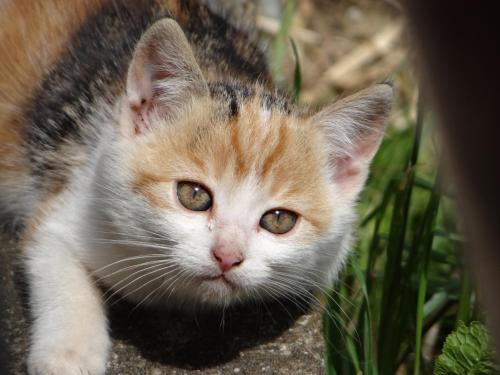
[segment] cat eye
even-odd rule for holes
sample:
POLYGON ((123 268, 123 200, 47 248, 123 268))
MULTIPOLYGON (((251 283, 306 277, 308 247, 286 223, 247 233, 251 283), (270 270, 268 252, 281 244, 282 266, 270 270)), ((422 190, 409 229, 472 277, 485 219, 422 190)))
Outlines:
POLYGON ((193 211, 205 211, 209 209, 212 205, 212 199, 211 195, 208 190, 198 183, 185 181, 177 182, 177 196, 180 203, 186 208, 193 211))
POLYGON ((272 233, 277 234, 283 234, 288 232, 295 226, 297 219, 297 214, 291 211, 286 210, 282 209, 274 209, 265 213, 261 218, 259 223, 261 227, 272 233))

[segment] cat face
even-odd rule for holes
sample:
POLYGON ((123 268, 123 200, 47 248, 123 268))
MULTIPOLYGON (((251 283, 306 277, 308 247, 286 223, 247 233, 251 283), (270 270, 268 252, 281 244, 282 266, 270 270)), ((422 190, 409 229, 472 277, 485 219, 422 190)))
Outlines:
POLYGON ((233 82, 206 83, 181 31, 173 21, 161 21, 140 42, 130 69, 127 91, 120 120, 123 131, 117 147, 108 159, 108 184, 120 190, 120 204, 113 216, 120 233, 134 232, 159 247, 154 251, 165 258, 165 267, 148 277, 158 290, 194 300, 222 304, 249 298, 274 298, 288 294, 305 295, 335 275, 346 254, 353 218, 353 205, 366 177, 368 165, 378 146, 391 101, 391 88, 387 85, 379 85, 337 103, 314 115, 301 113, 286 100, 258 84, 246 85, 233 82))
MULTIPOLYGON (((172 258, 186 274, 192 275, 193 293, 213 298, 232 298, 266 292, 262 288, 271 285, 283 292, 291 288, 292 275, 303 285, 315 273, 326 272, 319 269, 318 259, 322 259, 318 243, 332 235, 334 203, 340 208, 338 195, 326 169, 326 162, 319 132, 304 118, 297 117, 278 105, 273 106, 259 89, 255 88, 251 95, 234 104, 238 109, 232 114, 223 109, 230 107, 221 95, 201 100, 191 105, 190 113, 174 123, 159 125, 155 131, 132 141, 129 164, 132 169, 132 188, 144 201, 158 225, 155 229, 173 241, 172 258)), ((227 90, 237 90, 228 85, 227 90)))

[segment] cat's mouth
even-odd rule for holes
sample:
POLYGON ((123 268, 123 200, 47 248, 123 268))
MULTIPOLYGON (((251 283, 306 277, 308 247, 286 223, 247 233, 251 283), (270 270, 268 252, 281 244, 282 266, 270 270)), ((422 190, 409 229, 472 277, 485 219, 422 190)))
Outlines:
POLYGON ((223 273, 213 276, 201 276, 197 278, 202 282, 216 283, 218 284, 225 285, 233 289, 237 288, 237 285, 233 282, 227 278, 227 276, 223 273))

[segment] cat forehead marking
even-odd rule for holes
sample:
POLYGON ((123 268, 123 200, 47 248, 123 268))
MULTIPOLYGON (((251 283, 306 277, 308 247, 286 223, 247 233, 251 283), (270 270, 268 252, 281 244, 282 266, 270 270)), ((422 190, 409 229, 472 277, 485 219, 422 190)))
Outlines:
MULTIPOLYGON (((152 138, 149 148, 153 153, 148 157, 149 163, 142 163, 140 171, 155 169, 154 175, 168 175, 167 179, 181 179, 183 174, 188 178, 211 187, 224 185, 226 191, 243 195, 246 189, 238 189, 250 179, 256 181, 259 199, 265 198, 287 208, 295 210, 308 219, 317 230, 324 231, 329 227, 331 218, 330 190, 327 185, 330 180, 325 176, 322 149, 317 130, 306 120, 286 111, 281 107, 268 105, 269 98, 254 94, 238 104, 238 112, 230 116, 212 116, 208 106, 195 108, 186 119, 173 130, 167 130, 152 138), (262 126, 263 117, 266 121, 266 125, 262 126)), ((215 201, 219 191, 214 191, 215 201)), ((256 199, 251 197, 241 197, 241 199, 256 199)))

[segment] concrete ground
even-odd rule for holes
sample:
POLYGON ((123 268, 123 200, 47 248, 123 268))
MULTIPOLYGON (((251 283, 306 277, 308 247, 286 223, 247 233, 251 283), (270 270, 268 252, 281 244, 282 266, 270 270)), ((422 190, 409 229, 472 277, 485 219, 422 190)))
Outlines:
MULTIPOLYGON (((303 312, 283 302, 274 304, 245 306, 226 312, 223 321, 220 314, 199 314, 194 317, 182 313, 146 308, 133 310, 133 306, 126 303, 117 304, 111 308, 110 315, 113 348, 108 365, 108 375, 145 374, 157 375, 166 374, 323 374, 323 348, 320 313, 316 311, 303 312)), ((20 251, 14 240, 5 235, 0 235, 0 340, 0 374, 25 374, 25 363, 28 341, 29 311, 26 301, 26 289, 20 259, 20 251)))

